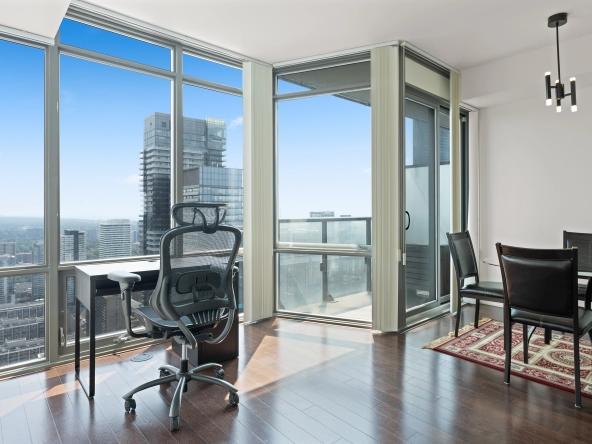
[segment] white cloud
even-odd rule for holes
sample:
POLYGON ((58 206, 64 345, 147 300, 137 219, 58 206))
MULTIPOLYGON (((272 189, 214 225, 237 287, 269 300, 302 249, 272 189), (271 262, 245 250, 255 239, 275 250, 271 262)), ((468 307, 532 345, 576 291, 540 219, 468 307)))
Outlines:
POLYGON ((138 175, 131 175, 121 181, 124 183, 129 184, 136 185, 140 183, 140 176, 138 175))
POLYGON ((364 170, 363 168, 363 173, 366 174, 370 174, 371 172, 371 168, 365 168, 364 170))
POLYGON ((231 121, 229 127, 229 129, 233 129, 239 126, 242 126, 243 124, 243 118, 244 117, 240 116, 231 121))

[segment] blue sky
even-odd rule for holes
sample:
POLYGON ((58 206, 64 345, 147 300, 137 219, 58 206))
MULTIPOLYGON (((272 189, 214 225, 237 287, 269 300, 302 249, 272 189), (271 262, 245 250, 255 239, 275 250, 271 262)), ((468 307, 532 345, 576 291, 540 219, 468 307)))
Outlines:
MULTIPOLYGON (((137 220, 143 206, 138 179, 140 152, 143 148, 143 119, 154 112, 171 113, 171 84, 169 80, 62 55, 60 62, 60 143, 61 217, 66 218, 97 219, 122 218, 137 220)), ((370 216, 371 200, 370 163, 370 107, 329 96, 282 102, 278 105, 279 197, 281 217, 307 217, 310 211, 333 210, 337 215, 370 216)), ((0 162, 3 166, 4 191, 0 196, 0 216, 43 216, 43 51, 0 40, 0 59, 4 61, 0 74, 0 95, 3 105, 0 109, 0 162)), ((61 42, 165 69, 170 69, 170 53, 168 49, 65 20, 61 28, 61 42)), ((198 118, 215 117, 227 120, 227 167, 242 168, 242 98, 184 85, 184 116, 198 118)), ((237 87, 242 83, 242 71, 185 55, 183 61, 185 74, 237 87)))

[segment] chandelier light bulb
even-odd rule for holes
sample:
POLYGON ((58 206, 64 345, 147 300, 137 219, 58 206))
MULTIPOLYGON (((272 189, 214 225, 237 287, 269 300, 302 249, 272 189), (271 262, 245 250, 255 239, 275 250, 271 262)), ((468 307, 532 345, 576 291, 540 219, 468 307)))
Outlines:
POLYGON ((572 105, 571 107, 571 111, 573 112, 577 112, 577 105, 572 105))
POLYGON ((557 114, 558 113, 562 112, 561 111, 561 106, 560 105, 556 107, 557 114))
POLYGON ((551 106, 552 104, 552 99, 547 99, 546 102, 546 106, 551 106))

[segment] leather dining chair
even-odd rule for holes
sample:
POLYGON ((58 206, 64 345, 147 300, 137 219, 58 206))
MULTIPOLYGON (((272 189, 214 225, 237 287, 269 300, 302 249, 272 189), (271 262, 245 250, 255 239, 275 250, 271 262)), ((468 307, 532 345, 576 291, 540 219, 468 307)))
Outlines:
POLYGON ((470 235, 468 231, 464 231, 457 233, 446 233, 455 270, 458 287, 455 337, 458 337, 462 307, 462 297, 472 298, 476 300, 474 326, 478 328, 480 300, 503 303, 503 287, 501 282, 481 281, 479 279, 478 267, 470 235), (475 283, 464 284, 465 279, 474 278, 475 283))
POLYGON ((574 371, 576 407, 581 408, 579 339, 592 330, 592 311, 578 306, 578 248, 560 249, 533 249, 508 246, 497 243, 496 247, 501 270, 504 293, 504 331, 505 363, 504 382, 509 385, 512 350, 512 324, 517 323, 523 324, 523 348, 526 364, 528 360, 528 327, 539 327, 573 334, 574 371))

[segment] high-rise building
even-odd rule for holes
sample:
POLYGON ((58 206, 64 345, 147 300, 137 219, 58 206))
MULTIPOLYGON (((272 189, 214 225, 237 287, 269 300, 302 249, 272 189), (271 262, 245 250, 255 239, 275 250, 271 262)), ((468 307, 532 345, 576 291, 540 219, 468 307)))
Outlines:
MULTIPOLYGON (((34 274, 32 277, 32 293, 31 297, 32 301, 45 298, 45 276, 42 274, 34 274)), ((34 242, 33 247, 32 259, 33 264, 42 264, 45 262, 44 249, 44 241, 40 240, 34 242)))
POLYGON ((7 254, 12 256, 16 256, 16 242, 2 242, 4 243, 0 243, 0 255, 3 254, 7 254))
MULTIPOLYGON (((232 210, 232 214, 227 221, 237 225, 242 225, 242 170, 226 169, 224 163, 226 144, 226 120, 208 117, 204 120, 191 118, 183 118, 183 170, 191 170, 184 186, 184 200, 198 200, 202 202, 228 202, 232 210), (201 170, 192 170, 197 167, 209 167, 201 170)), ((170 171, 171 121, 169 114, 153 113, 144 120, 144 148, 140 155, 141 186, 144 198, 144 212, 140 217, 138 239, 141 245, 141 254, 158 254, 161 235, 170 228, 170 185, 171 175, 170 171)))
POLYGON ((229 207, 224 222, 236 226, 242 227, 243 221, 243 169, 200 166, 185 169, 183 179, 183 202, 198 202, 227 203, 229 207))
MULTIPOLYGON (((14 292, 14 282, 15 278, 12 276, 7 276, 5 277, 0 277, 0 304, 11 303, 14 292)), ((0 267, 6 267, 10 266, 15 265, 15 256, 8 254, 0 254, 0 267)))
POLYGON ((99 233, 99 258, 103 259, 110 258, 127 257, 131 255, 131 225, 129 219, 113 219, 100 224, 99 233))
POLYGON ((60 261, 63 262, 79 261, 86 260, 86 234, 84 231, 74 230, 64 230, 64 234, 60 235, 60 261))

